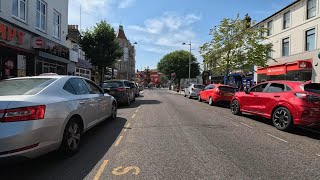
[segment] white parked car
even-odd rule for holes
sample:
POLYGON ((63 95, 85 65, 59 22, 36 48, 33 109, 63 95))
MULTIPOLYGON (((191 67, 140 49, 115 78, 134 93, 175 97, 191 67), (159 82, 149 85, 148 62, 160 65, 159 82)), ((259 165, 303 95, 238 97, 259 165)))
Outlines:
POLYGON ((195 84, 193 83, 191 84, 187 87, 184 89, 184 96, 190 98, 188 99, 194 98, 198 98, 200 92, 205 86, 201 84, 195 84))

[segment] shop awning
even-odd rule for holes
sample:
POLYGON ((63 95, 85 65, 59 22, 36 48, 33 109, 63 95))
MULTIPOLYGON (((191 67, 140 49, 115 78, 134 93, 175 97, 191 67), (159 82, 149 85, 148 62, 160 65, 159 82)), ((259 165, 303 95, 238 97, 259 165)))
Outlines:
POLYGON ((91 65, 92 64, 87 61, 79 58, 78 60, 77 67, 85 69, 92 69, 93 66, 91 65))
POLYGON ((63 57, 59 57, 45 52, 39 51, 37 52, 39 52, 39 56, 45 58, 50 59, 64 63, 69 64, 70 62, 70 60, 62 58, 63 57))
POLYGON ((258 68, 257 74, 278 75, 282 75, 287 73, 287 71, 292 71, 307 70, 311 70, 312 68, 312 59, 308 59, 310 60, 299 60, 297 61, 284 64, 270 66, 267 68, 258 68))

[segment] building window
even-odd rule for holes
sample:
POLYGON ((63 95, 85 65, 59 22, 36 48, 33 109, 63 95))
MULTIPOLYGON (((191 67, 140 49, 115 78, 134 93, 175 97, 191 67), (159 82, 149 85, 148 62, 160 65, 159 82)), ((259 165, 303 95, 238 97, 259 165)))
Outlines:
POLYGON ((286 38, 282 40, 282 56, 288 56, 289 54, 289 38, 286 38))
POLYGON ((272 59, 272 51, 270 50, 268 51, 267 52, 267 59, 272 59))
POLYGON ((283 29, 286 29, 290 27, 290 11, 289 11, 285 13, 284 12, 283 19, 283 29))
POLYGON ((268 36, 272 35, 272 25, 273 21, 272 20, 268 22, 267 25, 267 34, 268 36))
POLYGON ((60 40, 60 33, 61 21, 60 14, 58 12, 54 11, 53 12, 53 35, 55 38, 59 38, 60 40))
POLYGON ((12 3, 12 15, 23 21, 26 21, 26 0, 13 0, 12 3))
POLYGON ((313 29, 306 31, 306 46, 305 50, 307 51, 314 50, 315 48, 315 30, 313 27, 313 29))
POLYGON ((46 5, 43 1, 39 0, 37 1, 36 16, 36 20, 37 22, 36 27, 41 30, 45 31, 46 29, 46 5))
POLYGON ((309 19, 316 16, 316 0, 308 0, 307 3, 307 19, 309 19))

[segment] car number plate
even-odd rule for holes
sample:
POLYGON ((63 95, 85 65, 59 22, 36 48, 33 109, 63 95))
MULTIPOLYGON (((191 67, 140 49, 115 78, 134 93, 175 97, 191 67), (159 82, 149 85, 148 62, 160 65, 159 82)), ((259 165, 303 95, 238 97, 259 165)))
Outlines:
POLYGON ((223 95, 225 96, 232 96, 232 94, 228 93, 226 94, 223 95))

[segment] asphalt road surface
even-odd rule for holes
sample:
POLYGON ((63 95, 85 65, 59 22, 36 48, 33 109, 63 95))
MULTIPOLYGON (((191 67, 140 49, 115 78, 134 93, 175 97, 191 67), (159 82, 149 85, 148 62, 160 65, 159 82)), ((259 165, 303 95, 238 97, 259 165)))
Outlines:
POLYGON ((129 107, 120 107, 116 121, 105 122, 94 128, 84 135, 80 152, 71 158, 65 159, 59 157, 55 152, 32 160, 11 164, 0 168, 0 179, 69 179, 96 179, 143 179, 147 180, 154 179, 238 179, 320 179, 320 132, 297 128, 289 133, 276 130, 268 120, 249 115, 233 116, 228 108, 215 106, 211 107, 206 103, 201 103, 196 100, 188 99, 167 89, 155 90, 145 90, 141 97, 129 107))

